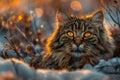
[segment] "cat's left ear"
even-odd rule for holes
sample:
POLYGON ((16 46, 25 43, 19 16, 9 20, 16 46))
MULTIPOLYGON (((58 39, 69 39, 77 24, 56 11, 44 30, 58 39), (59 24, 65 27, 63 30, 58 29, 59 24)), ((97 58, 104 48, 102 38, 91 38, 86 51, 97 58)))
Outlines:
POLYGON ((57 21, 60 22, 64 22, 69 19, 69 18, 68 14, 60 10, 58 10, 56 14, 57 21))
POLYGON ((93 16, 92 15, 92 19, 93 23, 98 24, 103 24, 104 16, 103 12, 102 11, 102 10, 95 12, 93 16))

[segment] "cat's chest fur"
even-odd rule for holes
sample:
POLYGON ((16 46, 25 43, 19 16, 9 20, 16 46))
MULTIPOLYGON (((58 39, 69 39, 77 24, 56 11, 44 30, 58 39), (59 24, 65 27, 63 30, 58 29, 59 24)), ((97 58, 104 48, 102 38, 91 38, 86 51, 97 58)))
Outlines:
POLYGON ((72 55, 70 56, 74 56, 72 57, 76 58, 76 60, 80 58, 83 54, 84 53, 78 52, 71 52, 72 55))

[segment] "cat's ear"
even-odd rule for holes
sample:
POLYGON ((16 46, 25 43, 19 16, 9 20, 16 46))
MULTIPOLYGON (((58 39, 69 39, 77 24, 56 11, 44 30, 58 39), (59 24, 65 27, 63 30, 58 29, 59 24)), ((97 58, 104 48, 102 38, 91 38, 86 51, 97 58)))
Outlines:
POLYGON ((56 17, 58 22, 62 22, 66 21, 69 17, 68 14, 65 13, 65 12, 58 10, 56 14, 56 17))
POLYGON ((92 21, 96 24, 102 24, 104 19, 104 15, 102 11, 103 10, 99 11, 98 11, 94 13, 92 17, 92 21))

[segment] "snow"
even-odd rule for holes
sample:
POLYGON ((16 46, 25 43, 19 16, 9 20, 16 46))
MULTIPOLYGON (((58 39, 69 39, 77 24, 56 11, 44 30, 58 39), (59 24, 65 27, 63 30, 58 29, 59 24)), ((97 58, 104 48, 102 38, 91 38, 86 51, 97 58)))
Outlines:
POLYGON ((30 67, 29 66, 29 65, 19 60, 13 58, 11 59, 1 60, 0 62, 0 74, 2 75, 1 73, 5 72, 8 73, 6 72, 11 72, 18 77, 19 77, 25 80, 111 80, 108 78, 110 77, 101 72, 104 71, 104 72, 108 70, 110 71, 108 72, 112 72, 112 71, 114 72, 116 67, 120 65, 120 58, 114 58, 107 61, 103 60, 101 60, 99 64, 94 67, 93 67, 90 65, 88 64, 84 66, 87 66, 83 68, 85 69, 74 71, 72 71, 70 72, 66 70, 56 71, 58 70, 48 70, 40 69, 36 70, 30 67))

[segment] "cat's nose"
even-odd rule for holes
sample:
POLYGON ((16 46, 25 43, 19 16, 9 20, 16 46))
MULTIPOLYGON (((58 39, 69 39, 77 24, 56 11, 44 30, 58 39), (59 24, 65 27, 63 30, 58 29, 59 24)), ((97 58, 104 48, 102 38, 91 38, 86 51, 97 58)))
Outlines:
POLYGON ((74 45, 75 43, 78 47, 81 43, 81 39, 79 38, 75 38, 74 41, 74 45))

